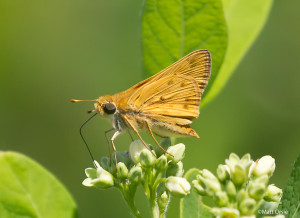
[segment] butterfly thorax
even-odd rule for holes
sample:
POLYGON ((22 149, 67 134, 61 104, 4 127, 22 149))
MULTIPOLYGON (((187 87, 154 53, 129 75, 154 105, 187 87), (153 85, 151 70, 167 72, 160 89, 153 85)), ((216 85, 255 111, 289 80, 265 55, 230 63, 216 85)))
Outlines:
POLYGON ((120 96, 118 94, 111 96, 112 95, 107 95, 99 97, 94 105, 95 109, 99 114, 102 118, 106 119, 112 124, 113 128, 120 132, 121 132, 128 128, 128 126, 124 120, 123 115, 126 114, 133 115, 135 112, 132 107, 127 107, 126 103, 126 99, 120 99, 120 96))

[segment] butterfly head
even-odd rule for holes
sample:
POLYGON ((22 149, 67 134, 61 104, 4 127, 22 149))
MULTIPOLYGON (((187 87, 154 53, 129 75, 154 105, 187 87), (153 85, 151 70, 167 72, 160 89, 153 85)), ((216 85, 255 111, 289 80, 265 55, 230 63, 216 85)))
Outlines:
POLYGON ((116 106, 113 102, 110 95, 106 95, 106 96, 99 97, 94 105, 96 111, 102 116, 107 116, 112 115, 117 111, 117 107, 116 106))

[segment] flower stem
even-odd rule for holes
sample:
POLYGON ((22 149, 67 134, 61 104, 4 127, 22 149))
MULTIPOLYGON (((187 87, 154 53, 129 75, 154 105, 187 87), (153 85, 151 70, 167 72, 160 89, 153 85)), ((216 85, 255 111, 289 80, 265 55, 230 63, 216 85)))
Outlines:
POLYGON ((141 218, 141 214, 140 213, 135 206, 133 201, 131 200, 127 201, 129 200, 126 200, 133 214, 134 215, 139 218, 141 218))
POLYGON ((130 193, 129 187, 125 185, 126 186, 119 185, 119 187, 118 187, 122 194, 130 209, 133 214, 134 215, 139 218, 141 218, 141 214, 140 213, 136 207, 134 203, 134 195, 135 191, 132 193, 130 193))
POLYGON ((151 205, 152 209, 152 217, 155 218, 160 218, 161 217, 160 214, 159 207, 156 201, 154 201, 154 203, 153 201, 151 205))

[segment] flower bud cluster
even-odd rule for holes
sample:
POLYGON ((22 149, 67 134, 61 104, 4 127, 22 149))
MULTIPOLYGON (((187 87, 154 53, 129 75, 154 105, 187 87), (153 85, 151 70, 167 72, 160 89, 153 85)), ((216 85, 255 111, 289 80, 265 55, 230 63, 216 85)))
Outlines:
MULTIPOLYGON (((143 171, 143 179, 149 181, 143 181, 150 185, 149 188, 152 189, 156 189, 160 183, 164 183, 163 192, 162 196, 158 196, 158 202, 167 202, 159 198, 168 199, 170 198, 165 196, 170 194, 179 197, 183 197, 189 194, 190 190, 190 185, 185 178, 182 178, 184 172, 183 169, 183 165, 181 161, 183 159, 185 150, 185 145, 181 143, 168 147, 166 153, 156 152, 153 150, 149 151, 142 143, 142 142, 138 140, 131 143, 129 151, 131 158, 135 164, 140 164, 143 171), (159 157, 155 156, 161 154, 159 157)), ((165 205, 158 205, 162 207, 166 207, 167 203, 162 203, 165 205)), ((162 144, 166 144, 166 142, 162 142, 162 144)))
POLYGON ((275 169, 275 160, 270 156, 265 156, 255 162, 251 159, 249 154, 244 155, 241 159, 235 154, 233 152, 226 161, 224 165, 220 164, 216 171, 216 176, 206 169, 199 171, 199 173, 196 180, 192 181, 193 186, 200 195, 204 196, 208 196, 212 198, 215 204, 215 206, 211 209, 213 214, 218 217, 241 217, 245 216, 250 217, 254 217, 261 204, 266 201, 279 203, 283 191, 274 185, 268 185, 269 180, 275 169))
POLYGON ((95 187, 101 189, 115 187, 119 188, 124 196, 125 200, 133 202, 128 202, 129 205, 133 203, 134 196, 138 185, 141 184, 144 188, 145 193, 151 204, 157 204, 159 208, 160 213, 164 213, 169 201, 171 195, 178 197, 184 197, 190 193, 190 184, 186 179, 182 177, 184 172, 182 160, 184 156, 185 149, 185 145, 180 143, 172 146, 166 147, 171 144, 166 138, 161 144, 166 149, 166 153, 159 150, 147 149, 140 140, 133 141, 130 145, 129 152, 117 152, 116 154, 118 162, 116 168, 114 162, 107 157, 101 157, 100 165, 95 161, 96 169, 92 168, 87 168, 86 171, 87 178, 83 181, 83 185, 90 187, 95 187), (159 192, 157 191, 159 186, 159 192))

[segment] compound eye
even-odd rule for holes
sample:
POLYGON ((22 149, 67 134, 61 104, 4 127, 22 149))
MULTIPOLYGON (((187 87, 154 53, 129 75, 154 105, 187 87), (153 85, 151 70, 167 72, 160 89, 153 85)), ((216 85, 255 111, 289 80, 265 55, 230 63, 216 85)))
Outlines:
POLYGON ((116 110, 116 106, 112 103, 108 103, 104 105, 103 109, 105 113, 110 114, 114 114, 116 110))

